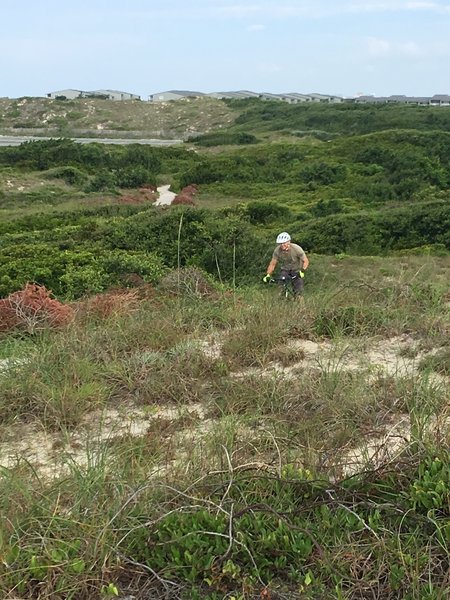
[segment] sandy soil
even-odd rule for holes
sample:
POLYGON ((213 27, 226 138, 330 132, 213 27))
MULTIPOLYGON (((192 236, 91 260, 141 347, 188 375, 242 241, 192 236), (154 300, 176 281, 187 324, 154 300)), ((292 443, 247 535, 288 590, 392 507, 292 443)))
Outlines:
POLYGON ((176 195, 175 193, 170 191, 170 185, 166 185, 156 188, 159 193, 159 197, 155 203, 155 206, 170 205, 175 197, 176 195))
MULTIPOLYGON (((203 437, 214 430, 218 422, 207 418, 204 407, 199 403, 178 407, 137 407, 127 403, 119 408, 109 408, 101 412, 89 414, 77 430, 69 434, 49 433, 37 424, 18 424, 10 427, 0 443, 0 468, 12 468, 24 461, 32 465, 40 476, 51 478, 66 473, 70 461, 84 468, 92 459, 95 449, 125 436, 144 437, 157 419, 174 421, 183 417, 188 417, 187 424, 175 433, 173 442, 177 448, 177 460, 158 467, 157 471, 159 475, 184 460, 189 463, 189 450, 200 444, 203 437)), ((419 351, 417 341, 407 335, 387 339, 355 340, 336 345, 327 340, 318 343, 308 340, 291 340, 290 344, 293 349, 302 351, 303 359, 289 367, 274 361, 264 368, 252 368, 232 373, 233 377, 245 377, 251 375, 266 377, 280 376, 288 378, 298 376, 298 369, 313 369, 325 371, 360 371, 366 373, 368 378, 375 378, 379 375, 420 377, 418 366, 421 359, 431 352, 419 351)), ((341 459, 342 475, 349 475, 366 467, 374 468, 392 459, 410 443, 410 424, 408 415, 396 415, 384 431, 378 431, 362 441, 358 447, 343 450, 341 459)), ((219 359, 221 355, 221 340, 214 335, 207 339, 196 341, 206 356, 212 359, 219 359)), ((448 387, 450 378, 434 375, 436 384, 448 387)), ((0 370, 8 368, 8 361, 2 360, 0 370)))

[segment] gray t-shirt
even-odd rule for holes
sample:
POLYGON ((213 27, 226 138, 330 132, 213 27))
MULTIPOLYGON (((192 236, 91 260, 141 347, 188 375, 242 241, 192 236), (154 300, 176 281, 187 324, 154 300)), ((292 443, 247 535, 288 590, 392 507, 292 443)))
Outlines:
POLYGON ((273 252, 272 259, 276 259, 280 265, 282 269, 297 271, 302 270, 305 256, 306 256, 304 251, 298 244, 291 243, 289 247, 286 251, 282 250, 281 245, 278 245, 273 252))

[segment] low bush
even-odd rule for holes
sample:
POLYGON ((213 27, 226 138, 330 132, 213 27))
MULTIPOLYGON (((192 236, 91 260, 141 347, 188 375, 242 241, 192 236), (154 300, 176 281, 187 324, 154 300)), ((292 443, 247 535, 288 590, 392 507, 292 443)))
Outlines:
POLYGON ((245 211, 248 216, 250 223, 255 224, 266 224, 274 221, 281 220, 288 223, 293 217, 292 211, 289 207, 273 201, 253 201, 245 204, 245 211))
POLYGON ((70 166, 65 166, 48 170, 45 174, 46 177, 52 179, 60 179, 64 181, 70 185, 81 186, 85 184, 88 178, 87 174, 85 172, 78 168, 70 166))

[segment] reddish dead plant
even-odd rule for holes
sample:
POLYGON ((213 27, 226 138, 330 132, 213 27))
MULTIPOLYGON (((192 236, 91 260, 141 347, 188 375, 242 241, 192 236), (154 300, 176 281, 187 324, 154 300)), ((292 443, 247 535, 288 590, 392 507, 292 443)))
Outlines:
POLYGON ((37 331, 50 327, 58 327, 68 322, 73 317, 73 310, 70 306, 66 305, 51 297, 51 292, 44 287, 33 283, 27 283, 23 289, 13 293, 4 299, 0 299, 0 331, 5 332, 16 328, 24 330, 31 334, 37 331))
POLYGON ((198 188, 196 184, 193 184, 186 186, 182 189, 178 195, 176 195, 172 202, 173 205, 188 205, 195 206, 195 201, 194 203, 193 196, 198 192, 198 188))

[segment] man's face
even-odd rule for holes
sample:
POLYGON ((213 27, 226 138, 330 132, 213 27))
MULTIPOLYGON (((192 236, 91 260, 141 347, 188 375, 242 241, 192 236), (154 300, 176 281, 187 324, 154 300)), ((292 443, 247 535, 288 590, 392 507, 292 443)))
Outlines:
POLYGON ((290 247, 291 242, 289 241, 281 244, 281 247, 282 251, 288 251, 290 247))

